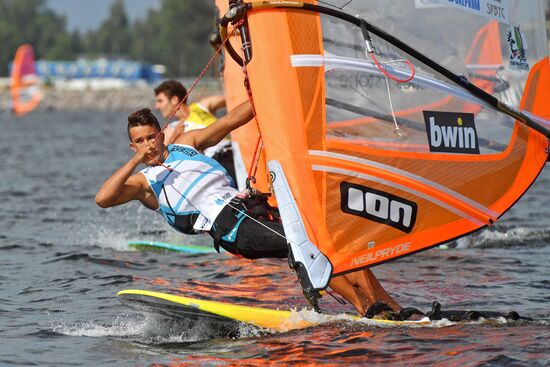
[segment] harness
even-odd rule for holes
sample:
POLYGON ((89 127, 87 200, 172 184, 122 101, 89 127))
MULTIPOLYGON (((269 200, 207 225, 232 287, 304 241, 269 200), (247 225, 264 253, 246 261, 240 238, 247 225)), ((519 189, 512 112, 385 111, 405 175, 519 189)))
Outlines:
POLYGON ((237 233, 241 223, 248 217, 258 220, 280 222, 280 216, 278 208, 273 207, 269 205, 268 200, 270 194, 258 193, 255 192, 243 198, 237 196, 232 199, 229 204, 224 207, 214 222, 210 234, 214 240, 214 246, 217 252, 220 252, 219 248, 222 243, 226 246, 223 247, 230 252, 238 255, 238 250, 235 243, 237 239, 237 233))

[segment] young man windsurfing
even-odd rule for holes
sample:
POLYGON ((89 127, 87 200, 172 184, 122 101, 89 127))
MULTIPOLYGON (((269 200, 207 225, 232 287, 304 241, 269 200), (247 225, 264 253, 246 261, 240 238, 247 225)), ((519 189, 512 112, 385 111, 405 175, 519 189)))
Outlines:
MULTIPOLYGON (((278 221, 276 209, 270 207, 265 200, 238 192, 232 184, 232 180, 220 164, 199 152, 217 144, 232 131, 250 121, 254 116, 249 102, 245 102, 214 123, 202 129, 193 130, 180 135, 167 148, 164 144, 164 137, 157 119, 147 108, 129 115, 127 129, 131 148, 136 154, 111 175, 104 183, 96 195, 96 202, 102 209, 137 200, 148 208, 159 212, 174 229, 185 234, 209 233, 214 239, 216 247, 220 246, 229 252, 249 259, 268 258, 287 258, 289 251, 282 224, 278 221), (134 175, 134 170, 142 163, 149 166, 134 175)), ((380 311, 398 312, 402 309, 382 287, 369 269, 333 278, 328 285, 352 304, 360 315, 374 316, 380 311), (381 304, 386 306, 381 308, 376 306, 381 304)))

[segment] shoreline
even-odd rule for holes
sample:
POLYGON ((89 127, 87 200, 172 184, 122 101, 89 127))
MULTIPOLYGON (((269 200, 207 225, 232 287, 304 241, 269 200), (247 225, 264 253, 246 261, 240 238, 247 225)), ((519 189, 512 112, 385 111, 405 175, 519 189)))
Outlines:
MULTIPOLYGON (((154 89, 156 85, 135 85, 122 88, 110 89, 92 89, 72 90, 56 88, 41 87, 41 91, 43 96, 39 106, 32 112, 51 111, 68 111, 72 112, 85 111, 107 112, 118 111, 131 111, 146 107, 153 110, 155 102, 154 89)), ((190 102, 199 99, 206 95, 222 94, 222 89, 218 82, 205 80, 203 83, 199 83, 193 92, 190 97, 190 102)), ((2 88, 0 91, 0 111, 10 112, 11 106, 11 98, 9 88, 2 88)), ((193 83, 186 83, 190 86, 193 83)))

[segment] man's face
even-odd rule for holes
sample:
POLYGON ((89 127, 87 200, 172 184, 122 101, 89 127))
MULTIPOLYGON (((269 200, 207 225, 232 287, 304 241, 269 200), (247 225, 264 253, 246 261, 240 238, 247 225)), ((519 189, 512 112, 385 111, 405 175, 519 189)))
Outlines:
POLYGON ((147 161, 144 162, 149 166, 154 166, 159 164, 162 160, 164 152, 164 135, 162 132, 159 136, 159 130, 152 126, 148 125, 139 126, 131 127, 129 131, 130 141, 131 139, 130 148, 136 152, 143 151, 147 154, 147 161))
POLYGON ((168 98, 164 92, 160 92, 162 93, 157 94, 155 98, 156 98, 155 109, 159 111, 165 119, 169 117, 174 111, 179 102, 177 97, 168 98))

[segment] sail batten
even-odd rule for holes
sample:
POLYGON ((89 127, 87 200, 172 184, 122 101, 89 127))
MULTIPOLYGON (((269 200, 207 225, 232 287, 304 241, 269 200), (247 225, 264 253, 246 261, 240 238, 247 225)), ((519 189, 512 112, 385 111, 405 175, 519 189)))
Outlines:
MULTIPOLYGON (((348 58, 334 57, 325 57, 321 55, 293 55, 291 58, 292 65, 296 67, 306 67, 323 66, 327 72, 333 69, 353 70, 368 73, 382 75, 381 71, 374 65, 368 61, 348 58)), ((410 83, 419 87, 431 88, 437 90, 450 94, 463 100, 475 103, 487 107, 491 107, 487 102, 469 93, 463 89, 428 76, 416 75, 410 83)), ((388 67, 389 71, 398 78, 403 78, 408 77, 410 72, 406 70, 388 67)))
POLYGON ((369 181, 403 191, 422 198, 448 210, 464 218, 474 218, 478 224, 481 223, 489 224, 490 220, 496 219, 495 213, 486 208, 479 208, 479 204, 473 205, 469 205, 443 191, 436 191, 433 187, 409 180, 404 180, 397 175, 393 175, 364 167, 361 168, 353 167, 346 168, 346 166, 341 167, 313 164, 311 168, 315 171, 322 171, 360 179, 364 181, 369 181))
POLYGON ((439 191, 450 197, 452 197, 465 203, 469 206, 484 214, 484 216, 491 217, 497 217, 498 213, 494 212, 480 204, 466 197, 455 191, 451 190, 447 187, 427 179, 423 177, 392 166, 373 161, 368 160, 353 156, 346 155, 338 153, 323 151, 309 151, 309 155, 321 157, 333 158, 339 161, 346 161, 359 164, 365 168, 372 169, 379 169, 390 173, 398 177, 408 178, 412 181, 416 181, 432 190, 439 191))

